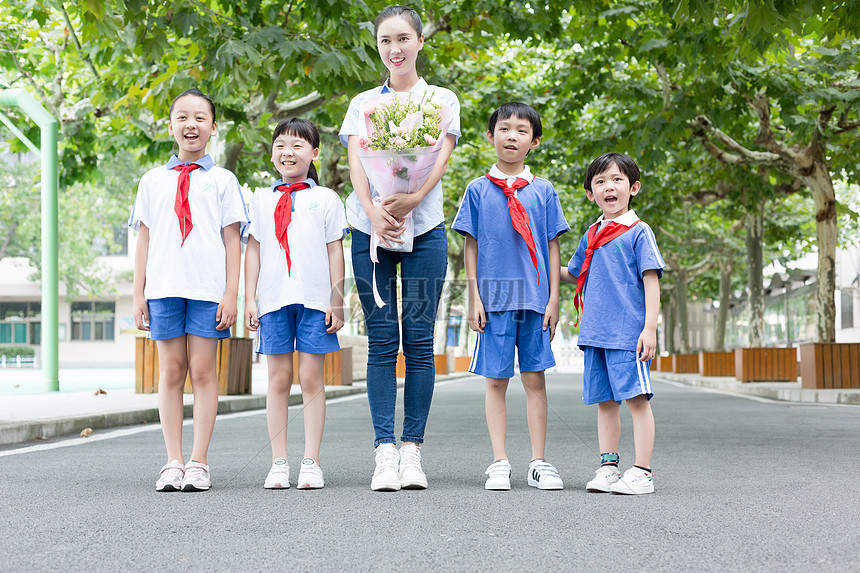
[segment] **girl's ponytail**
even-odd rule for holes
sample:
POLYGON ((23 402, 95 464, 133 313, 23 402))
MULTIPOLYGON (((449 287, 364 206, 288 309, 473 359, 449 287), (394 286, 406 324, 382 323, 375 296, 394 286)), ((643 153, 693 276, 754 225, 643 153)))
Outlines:
MULTIPOLYGON (((272 138, 272 144, 280 136, 284 134, 292 135, 303 139, 312 145, 313 148, 319 148, 320 142, 320 137, 317 127, 310 121, 299 118, 292 117, 284 119, 279 122, 274 130, 272 138)), ((312 162, 308 167, 308 177, 318 185, 320 184, 318 173, 312 162)))
POLYGON ((319 179, 318 173, 315 166, 314 166, 312 162, 309 166, 308 171, 308 177, 311 179, 318 185, 320 184, 319 179))

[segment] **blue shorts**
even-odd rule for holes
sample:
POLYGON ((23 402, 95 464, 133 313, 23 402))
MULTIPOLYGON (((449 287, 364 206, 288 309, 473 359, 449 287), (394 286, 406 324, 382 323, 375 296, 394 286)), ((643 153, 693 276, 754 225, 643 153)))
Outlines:
POLYGON ((583 402, 589 405, 611 400, 619 402, 641 395, 646 395, 650 401, 653 395, 650 379, 650 361, 642 362, 637 359, 635 351, 598 348, 600 347, 583 346, 584 364, 583 402))
POLYGON ((259 317, 259 327, 257 331, 256 352, 267 355, 290 353, 295 350, 312 354, 323 354, 335 351, 340 349, 336 333, 326 333, 325 312, 313 309, 308 309, 300 304, 293 304, 265 314, 259 317))
POLYGON ((479 332, 469 371, 489 378, 508 379, 514 375, 514 358, 516 347, 520 372, 538 372, 556 366, 550 343, 550 329, 543 330, 543 315, 531 310, 517 310, 515 311, 491 312, 486 313, 487 320, 483 334, 479 332))
POLYGON ((179 297, 169 297, 148 300, 150 327, 149 338, 153 340, 166 340, 190 334, 206 338, 222 339, 231 337, 231 328, 221 331, 215 330, 218 323, 216 318, 218 303, 209 301, 192 300, 179 297))

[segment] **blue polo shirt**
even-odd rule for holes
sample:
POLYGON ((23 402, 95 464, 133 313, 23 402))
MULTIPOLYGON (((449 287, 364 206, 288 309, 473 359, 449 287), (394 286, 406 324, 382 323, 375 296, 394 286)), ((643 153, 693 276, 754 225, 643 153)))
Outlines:
MULTIPOLYGON (((635 350, 645 323, 645 296, 642 276, 646 270, 656 270, 660 278, 666 265, 658 249, 653 231, 646 223, 639 221, 635 226, 612 241, 594 251, 585 283, 578 345, 623 350, 635 350)), ((584 261, 588 233, 586 230, 568 266, 569 273, 577 277, 584 261)), ((613 220, 629 227, 639 219, 632 210, 613 220)), ((594 225, 602 224, 602 215, 594 225)))
POLYGON ((523 204, 528 214, 532 236, 536 246, 540 283, 525 241, 513 228, 507 198, 501 188, 485 177, 479 177, 468 185, 452 227, 457 232, 474 237, 478 244, 477 276, 479 293, 486 313, 516 310, 532 310, 543 315, 549 300, 548 242, 571 229, 564 217, 557 192, 548 180, 536 177, 526 186, 517 190, 517 196, 523 204))

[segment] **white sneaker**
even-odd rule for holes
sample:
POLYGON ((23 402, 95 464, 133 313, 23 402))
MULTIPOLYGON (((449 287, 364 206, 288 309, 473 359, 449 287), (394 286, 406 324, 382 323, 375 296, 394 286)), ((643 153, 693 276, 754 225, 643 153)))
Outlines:
POLYGON ((159 477, 156 484, 156 490, 160 492, 166 492, 181 491, 182 483, 186 466, 177 460, 173 460, 162 467, 159 477))
POLYGON ((638 495, 652 493, 655 491, 651 473, 636 467, 632 467, 626 471, 620 479, 609 488, 612 493, 638 495))
POLYGON ((617 467, 618 466, 604 465, 599 468, 595 473, 595 477, 586 484, 586 490, 593 492, 609 492, 612 485, 620 480, 621 474, 617 467))
POLYGON ((273 464, 268 474, 264 483, 264 488, 269 489, 287 489, 290 487, 289 478, 289 468, 288 461, 284 458, 278 458, 273 461, 273 464))
POLYGON ((506 491, 511 489, 510 477, 511 475, 511 465, 507 459, 496 461, 488 467, 486 471, 487 478, 485 485, 485 490, 501 490, 506 491))
POLYGON ((399 454, 393 443, 385 443, 377 446, 375 457, 376 465, 372 480, 371 487, 372 491, 397 491, 401 489, 401 482, 398 474, 399 454))
POLYGON ((208 465, 191 460, 185 467, 185 472, 182 481, 182 491, 187 492, 208 491, 211 485, 209 469, 208 465))
POLYGON ((527 475, 527 481, 528 485, 543 490, 559 490, 563 489, 563 482, 554 466, 542 459, 532 461, 529 465, 527 475))
POLYGON ((322 470, 312 458, 304 458, 301 462, 300 470, 298 475, 297 486, 298 489, 320 489, 324 487, 324 480, 322 470))
POLYGON ((428 486, 427 478, 421 467, 421 455, 419 447, 415 445, 404 445, 400 448, 399 473, 399 478, 402 489, 426 489, 428 486))

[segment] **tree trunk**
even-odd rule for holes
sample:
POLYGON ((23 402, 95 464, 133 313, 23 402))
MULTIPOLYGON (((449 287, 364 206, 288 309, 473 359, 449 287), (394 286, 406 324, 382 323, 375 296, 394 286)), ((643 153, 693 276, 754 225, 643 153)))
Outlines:
POLYGON ((757 211, 746 215, 746 246, 748 262, 748 290, 750 317, 748 345, 752 347, 763 347, 764 331, 764 303, 763 280, 763 225, 764 217, 762 205, 757 211))
POLYGON ((225 158, 223 167, 231 172, 236 173, 238 161, 240 155, 243 148, 243 141, 235 141, 233 142, 229 142, 225 147, 225 158))
POLYGON ((689 354, 690 352, 687 309, 686 305, 687 299, 687 270, 679 268, 675 273, 675 289, 676 299, 675 304, 677 315, 677 320, 679 329, 680 345, 680 353, 685 354, 689 354))
POLYGON ((827 165, 822 159, 816 158, 811 167, 809 175, 803 177, 804 181, 812 191, 814 201, 818 249, 818 258, 816 296, 817 334, 818 342, 827 343, 835 342, 835 262, 837 242, 837 225, 836 202, 832 179, 827 165))
POLYGON ((725 350, 725 336, 731 293, 731 280, 733 269, 733 259, 729 257, 721 261, 720 270, 719 297, 719 305, 716 318, 714 347, 715 351, 721 352, 725 350))
POLYGON ((663 304, 664 320, 664 335, 666 352, 671 355, 675 353, 675 338, 674 334, 675 328, 675 304, 672 300, 672 296, 668 296, 664 305, 663 304))

